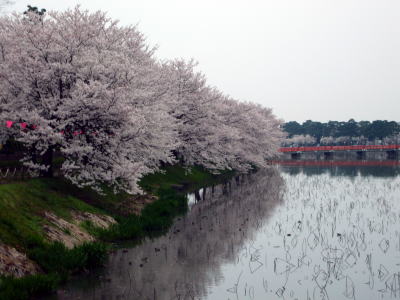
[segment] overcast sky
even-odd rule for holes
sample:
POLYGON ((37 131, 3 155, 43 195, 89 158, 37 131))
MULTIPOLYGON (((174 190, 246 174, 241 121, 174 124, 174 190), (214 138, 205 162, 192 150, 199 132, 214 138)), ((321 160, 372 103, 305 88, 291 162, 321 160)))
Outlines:
POLYGON ((320 121, 353 119, 360 120, 386 119, 400 121, 400 0, 249 0, 245 1, 223 0, 61 0, 38 0, 34 1, 16 0, 12 10, 24 11, 27 4, 53 10, 62 10, 79 4, 90 11, 101 10, 108 12, 111 17, 120 20, 122 24, 138 24, 139 28, 147 37, 149 43, 159 45, 158 58, 195 58, 199 63, 199 70, 205 74, 210 84, 237 99, 257 102, 272 108, 277 116, 287 121, 292 120, 303 121, 309 119, 320 121))

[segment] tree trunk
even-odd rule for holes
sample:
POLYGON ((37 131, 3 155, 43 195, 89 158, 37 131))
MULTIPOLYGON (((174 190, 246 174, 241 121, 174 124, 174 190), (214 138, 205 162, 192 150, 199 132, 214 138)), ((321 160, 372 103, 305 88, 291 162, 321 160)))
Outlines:
POLYGON ((32 147, 29 149, 32 154, 32 161, 35 165, 37 162, 37 156, 36 152, 35 147, 32 147))
POLYGON ((228 194, 227 183, 224 183, 223 186, 222 194, 225 195, 227 195, 228 194))
POLYGON ((236 185, 239 186, 240 184, 240 177, 239 176, 235 176, 236 185))
POLYGON ((45 153, 43 156, 42 164, 43 164, 49 167, 48 168, 46 171, 42 171, 41 174, 42 177, 46 177, 49 178, 53 177, 53 149, 51 146, 45 153))
POLYGON ((199 190, 197 190, 193 193, 195 194, 195 199, 196 203, 201 200, 201 199, 200 195, 199 190))

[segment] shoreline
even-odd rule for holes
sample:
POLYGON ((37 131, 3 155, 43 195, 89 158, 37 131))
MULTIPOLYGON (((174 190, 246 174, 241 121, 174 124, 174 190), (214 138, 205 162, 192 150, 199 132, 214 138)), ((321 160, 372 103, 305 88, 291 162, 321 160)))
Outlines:
MULTIPOLYGON (((16 205, 27 205, 21 198, 27 197, 27 193, 36 194, 37 197, 30 195, 31 205, 41 207, 38 209, 34 208, 30 211, 21 213, 27 219, 36 218, 39 211, 42 215, 47 209, 54 210, 54 214, 60 218, 74 224, 94 238, 93 241, 84 242, 69 248, 58 242, 47 242, 42 229, 16 236, 8 237, 10 246, 14 247, 39 267, 39 273, 16 278, 9 276, 0 276, 0 299, 27 299, 33 296, 54 292, 61 283, 67 281, 70 275, 89 271, 103 265, 115 243, 127 241, 137 244, 146 237, 162 235, 171 225, 175 217, 185 213, 187 209, 187 200, 184 192, 193 191, 200 187, 215 185, 235 175, 234 171, 228 171, 215 175, 199 167, 192 167, 189 173, 187 169, 180 166, 168 166, 161 172, 148 175, 141 180, 140 185, 152 201, 144 201, 139 214, 123 213, 126 207, 119 207, 115 206, 124 201, 133 202, 135 198, 130 198, 126 195, 116 195, 96 196, 93 191, 74 188, 68 183, 58 179, 32 179, 0 185, 0 209, 2 204, 2 195, 20 189, 19 194, 14 192, 12 196, 22 201, 16 205), (78 224, 68 215, 79 210, 83 213, 112 218, 117 222, 109 222, 107 227, 94 226, 93 222, 86 220, 78 224)), ((5 221, 0 214, 0 237, 4 243, 2 228, 5 221)), ((40 215, 38 223, 50 223, 40 215)), ((71 235, 68 228, 64 232, 71 235)), ((20 214, 17 207, 15 213, 20 214)), ((22 224, 27 220, 23 219, 22 224)))

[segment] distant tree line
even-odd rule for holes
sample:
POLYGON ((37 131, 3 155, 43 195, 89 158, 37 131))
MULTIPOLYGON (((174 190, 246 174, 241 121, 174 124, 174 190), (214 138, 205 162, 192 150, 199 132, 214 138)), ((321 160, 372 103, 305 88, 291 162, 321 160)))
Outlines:
POLYGON ((400 142, 400 122, 383 120, 367 121, 356 121, 351 118, 348 122, 330 121, 325 123, 308 120, 301 124, 295 121, 291 121, 284 124, 283 128, 288 134, 286 141, 284 143, 285 146, 296 145, 313 145, 317 144, 326 145, 330 144, 334 145, 337 144, 341 145, 352 144, 365 144, 378 143, 391 144, 400 142))

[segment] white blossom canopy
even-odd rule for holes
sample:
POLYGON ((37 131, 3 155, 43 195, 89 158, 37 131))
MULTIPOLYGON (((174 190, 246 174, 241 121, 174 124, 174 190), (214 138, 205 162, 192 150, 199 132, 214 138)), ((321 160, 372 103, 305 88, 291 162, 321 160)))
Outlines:
POLYGON ((3 125, 7 120, 24 123, 24 129, 14 125, 9 128, 0 127, 0 143, 11 136, 26 147, 25 165, 45 175, 52 174, 53 151, 65 158, 61 168, 62 174, 78 186, 89 186, 99 191, 102 184, 114 186, 115 191, 121 190, 133 193, 141 192, 137 181, 145 174, 156 171, 161 163, 173 163, 177 159, 187 165, 201 165, 211 170, 234 169, 244 173, 255 167, 265 167, 269 159, 276 155, 283 136, 281 122, 272 113, 270 109, 254 104, 235 101, 207 84, 204 75, 193 70, 197 64, 193 61, 174 60, 161 63, 154 58, 154 49, 147 45, 143 36, 135 27, 122 27, 101 12, 91 13, 77 8, 63 12, 57 12, 17 14, 0 17, 0 121, 3 125))
POLYGON ((26 15, 18 14, 0 19, 0 79, 1 120, 17 120, 36 125, 36 130, 13 129, 12 135, 28 148, 25 164, 33 169, 44 170, 49 168, 45 160, 35 159, 35 155, 43 155, 54 150, 60 151, 65 158, 62 169, 66 177, 80 186, 98 187, 102 183, 110 184, 119 189, 134 193, 139 191, 137 180, 143 175, 156 169, 160 161, 172 162, 171 150, 176 144, 174 121, 167 112, 165 105, 156 99, 160 89, 154 82, 158 75, 155 61, 152 57, 154 51, 145 44, 143 35, 134 27, 122 27, 99 12, 91 14, 77 8, 64 12, 49 12, 43 17, 33 13, 26 15))

